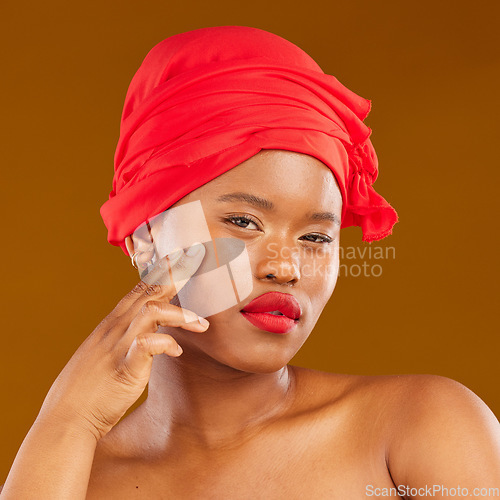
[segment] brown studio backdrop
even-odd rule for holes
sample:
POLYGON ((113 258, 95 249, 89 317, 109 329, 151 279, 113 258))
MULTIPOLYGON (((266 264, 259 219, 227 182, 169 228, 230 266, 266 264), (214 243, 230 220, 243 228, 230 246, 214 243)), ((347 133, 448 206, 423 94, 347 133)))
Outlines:
POLYGON ((383 266, 380 277, 341 276, 333 296, 310 338, 292 362, 325 371, 365 374, 431 373, 454 378, 474 390, 498 416, 500 412, 497 315, 498 293, 498 159, 496 153, 500 71, 498 29, 499 2, 453 2, 317 2, 256 1, 243 6, 230 2, 131 2, 93 1, 73 3, 51 0, 31 4, 27 10, 20 4, 2 5, 3 68, 2 173, 2 326, 1 372, 2 388, 2 482, 54 379, 81 343, 139 279, 126 256, 108 243, 99 211, 111 188, 112 162, 126 87, 148 50, 162 39, 176 33, 206 26, 238 24, 263 28, 287 38, 311 54, 325 70, 358 94, 373 101, 373 109, 367 120, 382 170, 375 186, 397 209, 401 220, 391 237, 371 244, 372 250, 390 247, 388 259, 359 259, 370 245, 362 244, 360 228, 344 229, 340 241, 346 252, 355 246, 358 257, 346 253, 344 261, 351 273, 359 272, 351 265, 383 266))

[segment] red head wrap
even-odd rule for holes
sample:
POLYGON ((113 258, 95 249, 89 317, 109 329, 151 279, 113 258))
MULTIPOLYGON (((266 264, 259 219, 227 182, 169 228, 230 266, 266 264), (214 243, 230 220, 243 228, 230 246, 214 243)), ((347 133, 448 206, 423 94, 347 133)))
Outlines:
POLYGON ((364 241, 377 240, 389 235, 398 218, 394 208, 371 187, 378 174, 378 161, 370 139, 371 129, 363 123, 370 110, 371 102, 350 91, 334 77, 326 74, 304 51, 281 37, 256 28, 233 26, 223 26, 195 30, 170 37, 157 44, 147 55, 132 80, 126 96, 115 158, 115 172, 112 191, 100 211, 108 230, 108 241, 128 254, 123 240, 140 225, 168 208, 184 196, 264 149, 282 149, 311 155, 326 164, 336 177, 343 198, 342 227, 361 226, 364 241), (340 165, 333 148, 339 140, 347 152, 348 161, 340 165))

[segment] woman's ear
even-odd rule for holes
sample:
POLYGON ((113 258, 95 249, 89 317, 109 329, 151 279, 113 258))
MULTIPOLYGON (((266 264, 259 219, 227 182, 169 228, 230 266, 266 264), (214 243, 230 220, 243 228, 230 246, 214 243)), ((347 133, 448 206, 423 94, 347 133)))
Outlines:
POLYGON ((133 241, 131 236, 127 236, 125 239, 125 243, 129 256, 132 257, 134 252, 134 246, 133 241))
POLYGON ((139 270, 145 270, 152 261, 155 254, 153 242, 152 244, 149 236, 145 239, 139 236, 137 230, 134 235, 130 235, 125 238, 125 243, 128 253, 131 258, 137 252, 138 254, 135 260, 139 270))

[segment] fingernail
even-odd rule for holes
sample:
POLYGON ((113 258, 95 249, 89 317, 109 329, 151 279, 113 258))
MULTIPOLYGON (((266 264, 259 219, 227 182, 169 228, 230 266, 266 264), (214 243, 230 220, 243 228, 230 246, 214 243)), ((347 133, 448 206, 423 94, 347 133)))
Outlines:
POLYGON ((177 345, 177 352, 179 355, 183 353, 183 351, 180 345, 177 345))
POLYGON ((177 247, 165 256, 165 259, 168 260, 169 266, 174 266, 179 260, 183 254, 184 254, 182 249, 178 247, 177 247))
POLYGON ((203 245, 199 242, 196 242, 191 245, 186 252, 186 256, 187 255, 191 257, 197 254, 201 251, 203 245))
POLYGON ((210 323, 204 318, 203 318, 199 316, 198 317, 198 321, 202 326, 207 327, 208 327, 210 323))

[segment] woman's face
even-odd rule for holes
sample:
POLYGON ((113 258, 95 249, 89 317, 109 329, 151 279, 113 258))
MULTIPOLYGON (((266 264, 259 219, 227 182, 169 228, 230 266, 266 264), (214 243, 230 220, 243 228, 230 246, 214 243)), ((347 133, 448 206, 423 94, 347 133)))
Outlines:
POLYGON ((261 373, 273 372, 287 364, 307 339, 334 289, 338 275, 340 222, 342 206, 341 194, 331 170, 315 158, 299 153, 277 150, 265 150, 182 198, 173 207, 200 200, 212 238, 237 238, 244 241, 249 258, 254 288, 250 295, 233 307, 207 317, 211 325, 205 333, 196 334, 179 328, 167 329, 160 327, 159 331, 168 331, 187 352, 242 371, 261 373), (268 292, 279 292, 293 295, 300 305, 302 313, 294 328, 288 334, 272 333, 253 325, 240 311, 253 299, 268 292))

